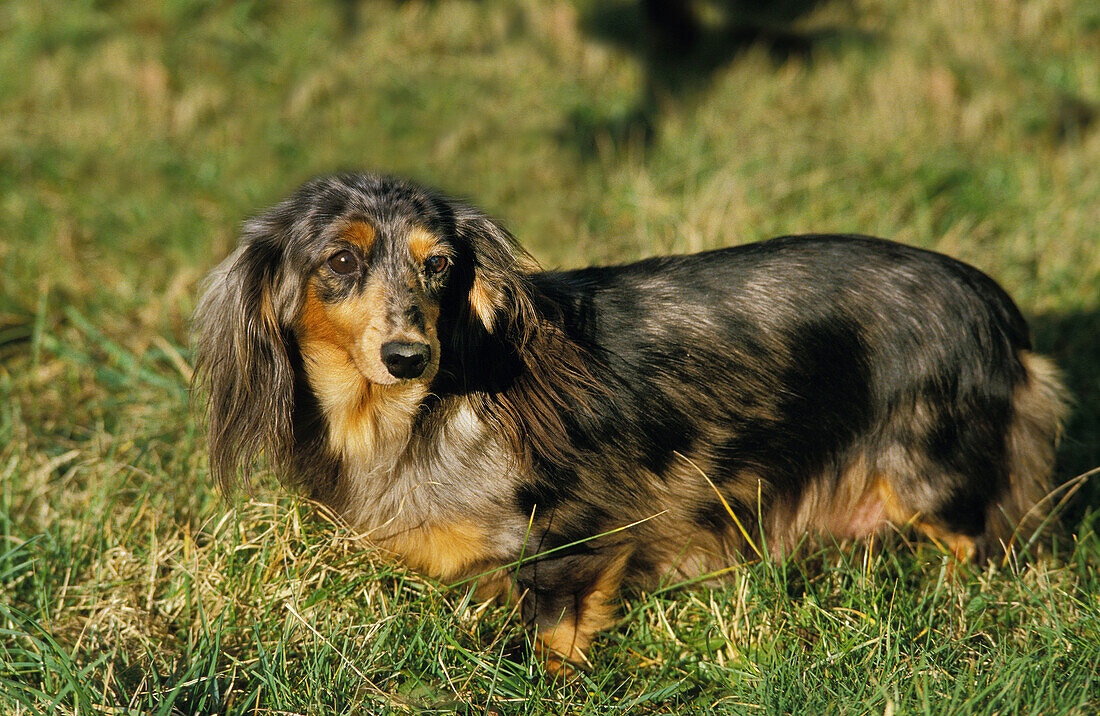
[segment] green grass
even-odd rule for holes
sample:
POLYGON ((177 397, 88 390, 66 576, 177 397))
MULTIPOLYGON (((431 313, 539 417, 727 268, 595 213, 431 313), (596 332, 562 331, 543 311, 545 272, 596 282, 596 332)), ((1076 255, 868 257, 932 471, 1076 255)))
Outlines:
POLYGON ((681 65, 656 64, 642 46, 637 4, 620 0, 255 3, 14 0, 0 7, 0 713, 778 713, 1092 714, 1100 710, 1100 546, 1096 533, 1100 478, 1085 479, 1052 555, 1029 565, 990 568, 952 580, 938 551, 901 540, 883 552, 822 550, 795 562, 745 564, 720 589, 680 588, 624 596, 621 623, 598 640, 592 670, 564 688, 549 681, 517 645, 523 638, 507 607, 485 606, 378 560, 349 534, 265 478, 256 498, 227 506, 209 485, 201 427, 189 394, 188 321, 202 275, 231 249, 239 221, 316 173, 359 167, 406 174, 472 200, 503 219, 545 265, 564 266, 707 248, 801 231, 859 231, 944 250, 1000 279, 1032 320, 1038 348, 1062 364, 1077 402, 1061 453, 1061 480, 1100 466, 1100 8, 1092 1, 832 0, 786 6, 805 10, 783 31, 804 41, 792 50, 769 40, 722 42, 728 2, 699 2, 707 27, 702 48, 681 65))

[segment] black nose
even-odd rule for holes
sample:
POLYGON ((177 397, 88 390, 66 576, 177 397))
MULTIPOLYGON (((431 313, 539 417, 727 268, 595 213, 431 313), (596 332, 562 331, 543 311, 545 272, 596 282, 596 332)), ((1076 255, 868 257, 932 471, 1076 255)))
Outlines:
POLYGON ((431 350, 429 344, 421 343, 392 341, 381 345, 381 358, 388 371, 395 377, 401 379, 411 379, 420 376, 428 364, 431 354, 431 350))

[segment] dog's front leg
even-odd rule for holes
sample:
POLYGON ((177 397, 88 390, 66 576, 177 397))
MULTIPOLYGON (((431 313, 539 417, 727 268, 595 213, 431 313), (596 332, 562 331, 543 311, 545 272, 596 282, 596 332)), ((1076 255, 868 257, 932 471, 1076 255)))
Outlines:
POLYGON ((615 610, 614 600, 620 588, 628 555, 622 550, 605 551, 584 549, 583 553, 557 557, 537 558, 519 570, 517 581, 522 597, 522 612, 525 623, 534 636, 534 648, 550 673, 559 676, 568 676, 574 668, 588 665, 586 653, 595 633, 612 624, 615 610))

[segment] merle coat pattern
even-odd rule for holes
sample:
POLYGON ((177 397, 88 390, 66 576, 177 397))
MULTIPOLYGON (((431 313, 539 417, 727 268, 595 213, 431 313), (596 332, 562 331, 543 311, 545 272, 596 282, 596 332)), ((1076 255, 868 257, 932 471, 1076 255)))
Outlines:
POLYGON ((245 226, 240 248, 212 273, 197 312, 199 378, 208 391, 212 473, 226 487, 263 450, 286 478, 332 508, 384 552, 444 582, 476 578, 481 595, 522 598, 522 612, 550 669, 581 662, 594 633, 611 623, 615 595, 624 583, 646 585, 715 573, 747 555, 792 551, 807 537, 864 538, 888 529, 916 529, 961 559, 1002 554, 1028 542, 1042 523, 1065 400, 1054 366, 1032 352, 1026 323, 1005 291, 979 270, 939 254, 864 236, 799 235, 698 254, 568 271, 540 271, 500 224, 463 203, 398 178, 344 173, 312 181, 245 226))

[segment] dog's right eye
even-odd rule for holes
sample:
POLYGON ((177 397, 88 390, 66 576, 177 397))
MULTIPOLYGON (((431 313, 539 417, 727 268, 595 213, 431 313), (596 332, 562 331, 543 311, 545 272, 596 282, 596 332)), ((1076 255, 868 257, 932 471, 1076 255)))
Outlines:
POLYGON ((358 269, 359 263, 357 258, 350 250, 340 250, 328 259, 328 265, 334 272, 340 275, 348 275, 354 272, 358 269))

